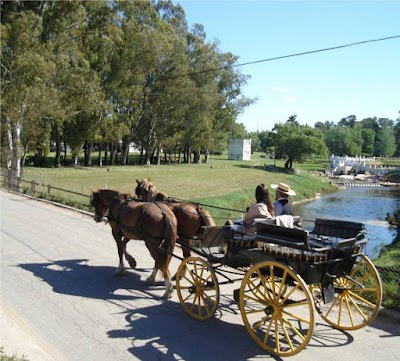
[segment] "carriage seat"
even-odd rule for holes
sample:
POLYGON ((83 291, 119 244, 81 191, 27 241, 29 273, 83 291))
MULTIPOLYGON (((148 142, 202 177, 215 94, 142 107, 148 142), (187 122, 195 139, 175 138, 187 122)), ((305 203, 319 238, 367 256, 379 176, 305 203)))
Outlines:
POLYGON ((257 223, 257 232, 256 239, 260 241, 269 242, 287 247, 291 247, 299 249, 306 251, 323 251, 330 250, 332 247, 331 246, 321 242, 314 242, 310 239, 308 231, 302 229, 296 228, 287 228, 281 227, 275 224, 257 223))
POLYGON ((365 236, 366 231, 363 223, 331 219, 315 218, 314 229, 310 231, 310 238, 317 242, 321 242, 327 244, 329 243, 336 247, 342 248, 348 246, 353 246, 358 241, 366 241, 365 236))

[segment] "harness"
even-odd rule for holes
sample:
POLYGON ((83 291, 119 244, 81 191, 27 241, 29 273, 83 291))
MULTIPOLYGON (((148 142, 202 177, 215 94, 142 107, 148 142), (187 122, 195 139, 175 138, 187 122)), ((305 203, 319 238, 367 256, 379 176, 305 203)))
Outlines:
MULTIPOLYGON (((131 201, 140 201, 133 198, 127 197, 123 203, 120 206, 116 220, 112 215, 108 209, 108 215, 106 215, 108 222, 115 221, 116 224, 121 232, 124 229, 129 231, 136 232, 140 234, 146 236, 150 235, 146 232, 145 232, 143 228, 143 224, 142 220, 146 209, 150 203, 155 203, 162 213, 165 224, 167 227, 167 216, 164 209, 156 202, 144 202, 141 208, 141 213, 136 222, 134 226, 128 226, 123 224, 120 220, 122 213, 131 201)), ((164 244, 164 238, 160 245, 160 247, 164 244)), ((114 199, 114 202, 118 197, 117 195, 114 199)))

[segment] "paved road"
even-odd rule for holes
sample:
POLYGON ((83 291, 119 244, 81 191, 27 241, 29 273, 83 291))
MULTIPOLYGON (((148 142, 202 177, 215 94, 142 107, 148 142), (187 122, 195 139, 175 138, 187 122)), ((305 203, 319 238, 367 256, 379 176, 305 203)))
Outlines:
MULTIPOLYGON (((261 360, 278 359, 264 353, 252 340, 243 325, 238 308, 232 297, 233 289, 240 285, 222 286, 220 306, 215 318, 204 322, 196 321, 185 314, 179 303, 176 292, 171 300, 165 301, 159 299, 164 292, 163 284, 151 287, 144 284, 143 280, 150 275, 153 264, 143 242, 131 242, 128 249, 137 256, 138 268, 121 277, 113 275, 118 263, 116 248, 108 225, 95 223, 90 216, 5 192, 0 191, 1 211, 1 310, 0 343, 7 354, 26 355, 30 361, 48 361, 169 360, 233 360, 261 360)), ((354 332, 344 332, 330 328, 317 316, 317 325, 312 339, 307 347, 289 360, 328 360, 355 361, 375 360, 398 361, 400 352, 400 319, 396 313, 394 317, 379 317, 369 326, 354 332)), ((174 259, 172 263, 172 272, 176 269, 179 261, 174 259)))

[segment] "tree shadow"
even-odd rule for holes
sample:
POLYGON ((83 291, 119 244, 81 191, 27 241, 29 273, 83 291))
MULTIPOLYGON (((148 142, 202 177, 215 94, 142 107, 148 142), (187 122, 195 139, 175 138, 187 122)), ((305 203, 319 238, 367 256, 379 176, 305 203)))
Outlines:
POLYGON ((388 334, 379 336, 383 338, 390 337, 396 337, 400 336, 400 312, 396 311, 389 311, 391 312, 378 314, 374 321, 370 325, 370 326, 383 331, 388 334))

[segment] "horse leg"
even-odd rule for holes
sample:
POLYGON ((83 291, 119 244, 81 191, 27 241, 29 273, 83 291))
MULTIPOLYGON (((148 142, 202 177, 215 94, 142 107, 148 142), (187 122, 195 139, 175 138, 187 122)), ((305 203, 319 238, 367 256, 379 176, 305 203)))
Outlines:
POLYGON ((119 260, 119 266, 116 272, 117 275, 122 275, 125 271, 125 267, 123 257, 126 246, 126 244, 121 240, 116 240, 118 250, 119 260))
MULTIPOLYGON (((186 239, 181 239, 181 246, 182 248, 183 258, 187 258, 191 256, 190 249, 183 244, 188 244, 190 240, 186 239)), ((177 273, 175 273, 175 274, 172 278, 173 281, 176 281, 177 277, 177 273)), ((181 275, 184 276, 184 275, 185 274, 181 275)), ((186 269, 185 270, 186 272, 186 269)))
POLYGON ((172 297, 173 289, 173 285, 171 281, 170 273, 167 269, 166 272, 163 273, 165 286, 166 289, 164 294, 162 297, 166 299, 170 298, 172 297))
POLYGON ((132 269, 136 268, 137 264, 135 258, 130 255, 127 250, 127 244, 130 239, 127 239, 125 236, 123 240, 124 246, 124 252, 125 258, 128 262, 130 266, 132 269))
POLYGON ((123 240, 123 236, 118 229, 114 228, 112 228, 112 233, 117 245, 118 252, 119 258, 119 266, 117 269, 116 274, 118 275, 122 275, 125 271, 125 267, 123 258, 126 246, 126 244, 123 240))
POLYGON ((149 284, 154 284, 158 269, 157 267, 154 267, 152 272, 150 276, 144 281, 149 284))
POLYGON ((168 256, 162 251, 157 248, 149 246, 146 244, 152 256, 155 261, 155 265, 153 269, 152 274, 147 278, 145 282, 149 284, 154 284, 155 280, 158 270, 162 271, 164 279, 165 287, 165 292, 162 298, 168 298, 172 297, 173 286, 168 268, 169 261, 163 259, 168 256))

